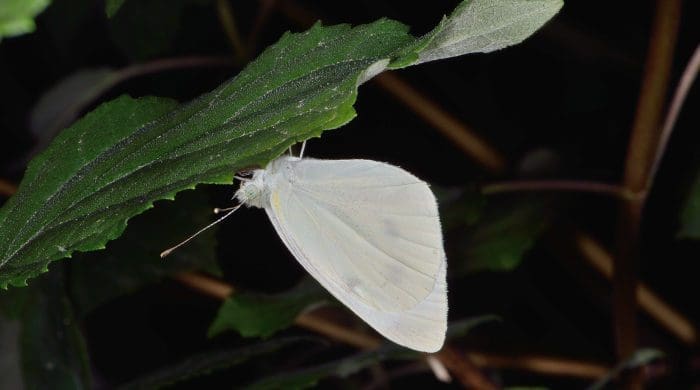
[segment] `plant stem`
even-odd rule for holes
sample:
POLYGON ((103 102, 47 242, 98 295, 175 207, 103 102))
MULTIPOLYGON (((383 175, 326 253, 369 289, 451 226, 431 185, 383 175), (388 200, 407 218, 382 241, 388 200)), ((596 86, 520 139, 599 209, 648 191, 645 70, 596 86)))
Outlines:
MULTIPOLYGON (((659 124, 668 82, 677 32, 681 0, 657 0, 655 17, 641 89, 626 158, 623 187, 631 193, 644 193, 653 161, 655 147, 660 139, 659 124)), ((617 355, 619 359, 624 359, 633 354, 637 347, 636 295, 637 283, 637 260, 639 253, 639 240, 641 216, 644 203, 644 197, 622 200, 618 219, 617 252, 614 264, 613 287, 613 321, 617 355)), ((632 374, 625 384, 628 389, 641 389, 641 376, 632 374)))

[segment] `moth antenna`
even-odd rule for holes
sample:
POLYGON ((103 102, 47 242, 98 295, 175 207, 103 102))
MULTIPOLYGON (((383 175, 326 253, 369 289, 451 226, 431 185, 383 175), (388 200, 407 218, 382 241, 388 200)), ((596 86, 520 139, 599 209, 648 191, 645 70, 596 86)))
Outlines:
POLYGON ((291 156, 293 156, 293 153, 292 146, 289 146, 288 150, 288 154, 291 156))
POLYGON ((234 179, 236 179, 242 182, 246 182, 251 180, 250 178, 242 177, 243 176, 234 175, 234 179))
POLYGON ((236 206, 229 209, 228 213, 198 231, 183 241, 176 245, 161 252, 160 257, 163 258, 169 255, 173 251, 178 248, 187 243, 193 239, 200 234, 227 218, 242 206, 242 203, 236 206))
POLYGON ((303 141, 300 151, 299 156, 300 159, 303 158, 304 152, 305 152, 306 142, 308 141, 303 141))

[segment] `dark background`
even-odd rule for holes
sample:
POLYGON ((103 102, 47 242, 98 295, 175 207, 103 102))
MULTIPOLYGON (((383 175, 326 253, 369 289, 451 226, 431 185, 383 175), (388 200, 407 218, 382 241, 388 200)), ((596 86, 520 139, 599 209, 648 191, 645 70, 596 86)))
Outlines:
MULTIPOLYGON (((546 155, 532 176, 539 178, 583 179, 617 184, 621 180, 629 135, 639 93, 655 4, 651 1, 569 1, 551 23, 520 45, 489 54, 475 54, 404 69, 396 73, 471 128, 505 156, 511 168, 497 177, 483 170, 452 143, 372 81, 361 87, 356 107, 359 117, 343 128, 327 132, 307 144, 307 155, 319 158, 369 158, 399 165, 439 188, 456 188, 521 177, 525 160, 546 155)), ((553 249, 551 233, 539 240, 518 268, 511 272, 480 272, 450 281, 450 319, 496 312, 504 319, 501 324, 475 330, 464 342, 464 348, 504 353, 556 355, 613 364, 615 356, 611 327, 609 283, 576 259, 576 253, 553 249)), ((85 0, 57 0, 37 19, 38 29, 32 34, 3 40, 0 46, 0 177, 17 184, 21 179, 26 159, 37 141, 27 128, 31 109, 46 90, 78 69, 106 66, 117 68, 156 58, 189 55, 229 56, 232 50, 218 21, 214 4, 185 4, 170 46, 153 54, 124 48, 114 36, 129 31, 138 38, 137 25, 118 26, 105 17, 102 3, 85 0)), ((204 334, 219 304, 167 280, 104 306, 88 316, 83 324, 98 384, 108 388, 212 345, 204 334)), ((700 166, 698 127, 698 89, 696 85, 685 104, 644 214, 639 277, 658 294, 695 323, 700 323, 699 292, 695 267, 700 249, 698 242, 677 239, 678 215, 689 186, 700 166)), ((262 210, 244 210, 220 227, 218 252, 225 279, 239 288, 273 292, 290 288, 302 275, 301 269, 279 241, 262 210)), ((452 11, 457 1, 412 2, 363 0, 323 2, 299 1, 295 5, 328 24, 346 22, 359 25, 384 16, 406 23, 416 35, 429 31, 443 14, 452 11)), ((236 65, 174 70, 137 77, 115 86, 88 108, 122 94, 169 96, 184 102, 214 88, 240 71, 236 65)), ((640 315, 640 345, 662 349, 668 356, 650 385, 656 388, 699 386, 697 348, 683 345, 644 315, 640 315)), ((614 244, 617 201, 607 196, 574 193, 556 196, 555 220, 561 225, 580 227, 609 247, 614 244)), ((698 41, 696 2, 687 1, 683 8, 667 102, 698 41)), ((507 385, 543 385, 555 388, 581 388, 589 381, 544 375, 520 370, 505 370, 490 373, 507 385)), ((305 27, 290 19, 278 5, 262 27, 251 57, 288 31, 302 31, 305 27)), ((186 383, 181 387, 246 383, 271 367, 263 365, 228 371, 186 383)), ((259 2, 232 2, 239 30, 245 37, 256 24, 259 2)), ((227 206, 233 187, 199 187, 210 195, 211 206, 227 206)), ((316 362, 346 355, 352 348, 338 346, 306 352, 316 362)), ((429 374, 394 382, 395 386, 433 382, 429 374)), ((153 17, 165 17, 157 0, 147 0, 153 17)), ((127 0, 121 12, 142 13, 127 0)), ((216 342, 236 343, 234 335, 216 342)), ((330 387, 339 383, 332 380, 321 383, 330 387)))

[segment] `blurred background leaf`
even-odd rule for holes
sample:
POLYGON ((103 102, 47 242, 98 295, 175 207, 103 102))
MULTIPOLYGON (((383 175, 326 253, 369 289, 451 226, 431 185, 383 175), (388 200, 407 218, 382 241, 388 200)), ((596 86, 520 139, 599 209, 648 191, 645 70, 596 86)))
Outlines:
POLYGON ((5 37, 12 37, 33 32, 36 27, 34 19, 41 12, 51 3, 51 0, 4 0, 0 2, 0 41, 5 37))
POLYGON ((105 3, 105 13, 109 19, 110 18, 113 17, 123 5, 126 0, 106 0, 105 3))
POLYGON ((331 299, 326 291, 312 278, 306 276, 297 286, 286 292, 272 295, 247 292, 238 292, 224 301, 218 313, 209 330, 209 336, 213 337, 227 330, 235 330, 244 337, 258 337, 267 338, 279 331, 292 325, 296 317, 307 308, 327 302, 331 299))

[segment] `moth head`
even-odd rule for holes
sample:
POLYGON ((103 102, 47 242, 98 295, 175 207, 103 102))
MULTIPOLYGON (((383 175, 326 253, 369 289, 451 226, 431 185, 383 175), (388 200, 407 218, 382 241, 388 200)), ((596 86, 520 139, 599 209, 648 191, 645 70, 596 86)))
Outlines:
POLYGON ((243 205, 264 208, 265 202, 265 195, 267 191, 267 187, 264 182, 264 176, 265 170, 260 169, 253 171, 253 177, 244 181, 243 181, 235 194, 235 198, 243 205))

